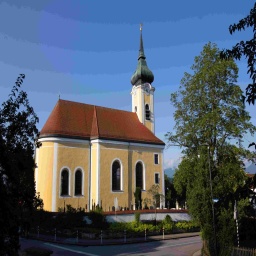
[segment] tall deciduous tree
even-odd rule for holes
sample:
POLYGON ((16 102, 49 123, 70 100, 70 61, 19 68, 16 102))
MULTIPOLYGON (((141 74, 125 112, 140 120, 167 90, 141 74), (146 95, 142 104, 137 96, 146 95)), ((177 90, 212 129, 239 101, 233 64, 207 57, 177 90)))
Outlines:
POLYGON ((23 209, 32 209, 35 197, 34 174, 34 169, 35 165, 33 156, 35 146, 39 144, 34 140, 38 136, 38 132, 36 125, 38 118, 33 109, 30 105, 27 97, 27 93, 21 90, 21 86, 26 75, 21 74, 14 85, 7 101, 3 103, 0 109, 0 182, 0 195, 1 199, 0 218, 0 255, 15 255, 19 246, 18 235, 18 229, 21 224, 22 214, 23 209))
POLYGON ((221 255, 221 248, 233 242, 233 235, 235 231, 232 212, 234 200, 236 196, 235 191, 243 184, 245 177, 243 170, 243 158, 250 154, 242 145, 242 137, 246 132, 254 133, 255 128, 250 122, 250 117, 244 106, 242 99, 242 91, 236 84, 238 73, 238 68, 232 59, 222 60, 220 56, 220 52, 215 44, 208 43, 203 49, 200 55, 196 57, 192 68, 193 74, 185 73, 178 91, 171 95, 171 101, 176 109, 174 116, 176 122, 175 129, 176 133, 168 132, 167 137, 170 143, 182 146, 184 157, 174 176, 175 189, 180 193, 186 191, 187 202, 191 215, 200 223, 203 237, 212 255, 221 255), (215 205, 213 199, 218 201, 215 205))

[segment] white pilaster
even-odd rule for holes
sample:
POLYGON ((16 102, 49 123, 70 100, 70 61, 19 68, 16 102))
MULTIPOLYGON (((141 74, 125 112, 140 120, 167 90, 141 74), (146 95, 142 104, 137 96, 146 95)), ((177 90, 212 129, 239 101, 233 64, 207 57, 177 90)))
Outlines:
POLYGON ((55 212, 56 212, 56 200, 57 186, 57 171, 58 155, 58 144, 56 143, 54 143, 54 150, 53 161, 53 165, 52 182, 52 211, 55 212))
MULTIPOLYGON (((164 150, 161 150, 162 164, 162 169, 161 167, 162 171, 161 173, 162 179, 162 193, 165 197, 165 189, 164 174, 164 150)), ((165 201, 163 206, 165 207, 165 201)))
POLYGON ((38 173, 39 159, 39 148, 36 148, 35 155, 36 153, 36 161, 35 176, 35 189, 37 193, 38 191, 37 189, 38 185, 37 187, 38 181, 38 173))
POLYGON ((101 201, 100 196, 100 144, 98 141, 97 146, 97 169, 96 184, 97 187, 96 192, 97 190, 96 199, 96 205, 97 203, 100 207, 100 199, 101 201))

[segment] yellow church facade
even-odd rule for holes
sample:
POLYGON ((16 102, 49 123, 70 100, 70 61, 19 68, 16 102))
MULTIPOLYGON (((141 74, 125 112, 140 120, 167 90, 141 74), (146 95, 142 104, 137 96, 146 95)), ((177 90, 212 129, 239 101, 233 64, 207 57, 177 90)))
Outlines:
MULTIPOLYGON (((119 208, 132 209, 135 203, 134 193, 137 187, 141 188, 142 203, 143 207, 143 199, 149 197, 148 191, 154 184, 158 184, 160 188, 160 193, 164 194, 163 152, 165 144, 155 136, 154 95, 155 89, 152 85, 154 78, 152 72, 148 69, 145 58, 141 31, 140 38, 140 48, 137 68, 131 79, 132 87, 131 93, 132 101, 132 112, 64 100, 58 101, 41 131, 39 140, 42 144, 40 148, 36 149, 35 159, 37 167, 35 171, 36 190, 44 201, 44 209, 53 212, 63 209, 68 204, 75 208, 83 208, 90 210, 97 205, 105 211, 112 210, 117 199, 119 208)), ((162 201, 160 207, 164 206, 162 201)))

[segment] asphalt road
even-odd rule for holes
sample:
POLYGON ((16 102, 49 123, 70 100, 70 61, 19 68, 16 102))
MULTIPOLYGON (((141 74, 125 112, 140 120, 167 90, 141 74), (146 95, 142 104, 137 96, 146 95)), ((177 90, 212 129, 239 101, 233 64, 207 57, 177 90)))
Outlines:
POLYGON ((86 247, 82 246, 73 246, 61 244, 53 243, 49 243, 42 241, 33 240, 21 238, 21 251, 29 247, 40 247, 49 249, 53 251, 53 254, 50 256, 76 256, 80 255, 95 256, 121 256, 128 255, 141 256, 146 255, 153 256, 190 256, 201 248, 202 244, 201 238, 198 236, 194 237, 190 237, 175 239, 155 241, 151 242, 130 244, 116 245, 94 246, 90 246, 86 247))

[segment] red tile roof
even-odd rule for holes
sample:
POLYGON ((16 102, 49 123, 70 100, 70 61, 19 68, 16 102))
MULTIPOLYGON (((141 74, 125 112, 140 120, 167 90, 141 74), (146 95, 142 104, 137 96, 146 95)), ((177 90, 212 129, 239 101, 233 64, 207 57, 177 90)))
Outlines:
POLYGON ((97 106, 63 100, 59 100, 55 106, 44 126, 41 131, 40 138, 49 137, 61 137, 85 139, 96 139, 117 140, 129 142, 146 143, 152 144, 165 145, 164 142, 159 139, 146 127, 139 121, 136 113, 97 106))

